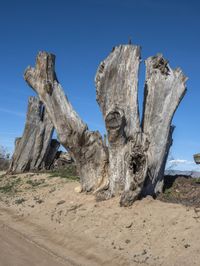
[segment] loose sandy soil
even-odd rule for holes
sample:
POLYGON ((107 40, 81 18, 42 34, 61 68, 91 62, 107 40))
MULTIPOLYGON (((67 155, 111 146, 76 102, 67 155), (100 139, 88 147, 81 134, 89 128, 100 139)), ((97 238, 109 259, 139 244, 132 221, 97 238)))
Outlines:
POLYGON ((65 264, 60 261, 59 263, 59 258, 46 250, 38 247, 36 243, 32 242, 26 238, 18 232, 10 228, 3 224, 0 224, 0 257, 1 257, 0 261, 0 265, 8 266, 13 265, 17 266, 28 265, 41 266, 45 265, 52 266, 64 266, 65 264))
POLYGON ((179 266, 200 265, 200 209, 196 207, 191 207, 154 200, 149 197, 137 202, 129 208, 120 208, 118 197, 104 202, 96 202, 93 195, 74 192, 79 183, 58 177, 50 178, 48 174, 23 174, 21 175, 0 177, 0 235, 1 239, 0 250, 0 266, 11 266, 40 265, 44 266, 77 265, 128 265, 150 265, 179 266))

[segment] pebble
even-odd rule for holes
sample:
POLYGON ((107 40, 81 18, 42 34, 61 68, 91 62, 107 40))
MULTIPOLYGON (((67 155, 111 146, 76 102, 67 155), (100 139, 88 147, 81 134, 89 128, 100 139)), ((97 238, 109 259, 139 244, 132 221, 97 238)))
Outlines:
POLYGON ((65 200, 59 200, 61 201, 57 202, 57 205, 60 205, 65 203, 65 200))

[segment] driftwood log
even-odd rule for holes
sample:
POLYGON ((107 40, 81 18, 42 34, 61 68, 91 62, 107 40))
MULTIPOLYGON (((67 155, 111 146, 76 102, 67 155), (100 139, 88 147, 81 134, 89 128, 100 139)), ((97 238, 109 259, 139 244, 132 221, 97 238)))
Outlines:
POLYGON ((48 169, 52 161, 52 154, 50 157, 50 153, 55 155, 57 151, 58 147, 52 147, 52 136, 54 128, 52 122, 51 122, 43 104, 37 97, 29 97, 27 114, 25 127, 22 138, 17 138, 15 142, 15 150, 11 162, 9 170, 10 173, 20 173, 33 170, 48 169))
POLYGON ((114 48, 108 57, 101 62, 95 77, 97 100, 103 114, 108 136, 108 146, 103 140, 99 132, 92 132, 76 113, 64 93, 62 88, 57 79, 55 72, 55 56, 46 52, 40 52, 37 57, 35 68, 27 67, 24 76, 26 81, 37 93, 40 99, 44 104, 51 120, 57 132, 61 144, 68 149, 77 165, 83 191, 94 191, 99 199, 106 199, 118 194, 121 194, 120 206, 128 206, 142 195, 154 195, 162 190, 164 169, 172 139, 173 128, 171 122, 175 112, 186 91, 186 78, 180 69, 172 70, 166 60, 159 54, 146 60, 146 75, 142 121, 140 122, 138 103, 138 76, 140 61, 140 47, 133 45, 121 45, 114 48))

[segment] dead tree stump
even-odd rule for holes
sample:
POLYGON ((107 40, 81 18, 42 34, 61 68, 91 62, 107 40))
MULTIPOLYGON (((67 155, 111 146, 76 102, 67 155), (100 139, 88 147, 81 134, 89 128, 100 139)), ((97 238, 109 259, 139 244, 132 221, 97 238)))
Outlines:
POLYGON ((180 69, 171 69, 167 61, 160 54, 146 59, 146 77, 144 93, 144 101, 142 122, 139 118, 138 97, 138 75, 140 60, 140 47, 130 44, 115 47, 107 58, 101 62, 95 77, 97 100, 104 117, 108 138, 108 146, 99 133, 90 131, 87 126, 74 110, 64 93, 62 88, 57 79, 55 72, 55 56, 46 52, 40 52, 37 57, 35 68, 28 67, 25 72, 25 80, 37 93, 40 99, 44 104, 51 120, 57 132, 61 144, 69 150, 76 162, 80 177, 83 191, 95 191, 98 199, 106 199, 118 194, 121 195, 120 205, 128 206, 142 195, 154 195, 162 190, 164 169, 169 149, 172 143, 172 135, 173 129, 171 122, 175 112, 186 91, 186 78, 180 69))
POLYGON ((27 114, 25 127, 22 138, 17 138, 15 142, 15 150, 11 162, 9 170, 10 173, 20 173, 28 171, 33 171, 48 167, 48 161, 49 153, 51 150, 51 141, 54 128, 52 122, 51 122, 43 104, 37 97, 29 97, 27 114))

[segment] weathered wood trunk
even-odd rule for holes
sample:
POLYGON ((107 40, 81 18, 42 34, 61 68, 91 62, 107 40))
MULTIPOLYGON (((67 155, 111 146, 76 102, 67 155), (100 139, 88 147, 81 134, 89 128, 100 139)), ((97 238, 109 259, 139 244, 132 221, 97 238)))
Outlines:
POLYGON ((48 164, 47 159, 50 150, 53 131, 53 125, 49 118, 44 106, 40 100, 36 97, 29 97, 27 114, 25 127, 22 138, 17 138, 15 142, 15 149, 10 166, 9 172, 14 173, 19 173, 32 170, 39 170, 43 168, 46 168, 48 164))
POLYGON ((81 180, 82 189, 88 191, 92 190, 96 192, 98 199, 106 199, 117 194, 121 195, 120 205, 125 206, 131 205, 139 196, 148 194, 153 195, 162 190, 164 168, 169 150, 172 143, 172 136, 173 128, 171 124, 174 113, 186 91, 185 83, 186 79, 180 69, 172 70, 162 55, 151 57, 146 60, 146 73, 145 92, 142 122, 140 124, 138 102, 138 75, 140 60, 140 47, 132 45, 121 45, 114 48, 110 55, 100 64, 95 78, 97 99, 104 117, 108 136, 108 147, 98 132, 91 132, 74 110, 66 97, 58 81, 54 70, 55 56, 45 52, 39 52, 35 68, 28 67, 25 73, 25 79, 28 83, 38 94, 41 100, 45 105, 51 120, 58 134, 60 142, 70 151, 77 164, 81 180))
POLYGON ((76 163, 78 171, 81 177, 81 181, 82 189, 86 191, 94 190, 106 182, 107 174, 107 167, 108 163, 107 148, 104 144, 102 137, 98 131, 95 132, 89 131, 87 126, 80 118, 73 108, 65 95, 63 90, 57 79, 54 69, 55 63, 55 56, 45 52, 40 52, 37 57, 35 68, 28 67, 24 76, 29 85, 37 92, 40 99, 45 105, 46 109, 58 135, 59 141, 72 155, 76 163))

